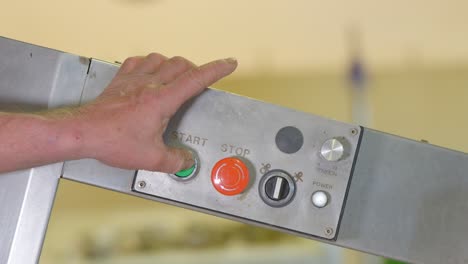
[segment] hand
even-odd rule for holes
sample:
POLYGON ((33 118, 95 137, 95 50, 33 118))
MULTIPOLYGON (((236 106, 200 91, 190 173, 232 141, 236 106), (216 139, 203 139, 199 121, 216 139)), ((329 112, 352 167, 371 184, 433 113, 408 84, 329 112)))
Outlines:
POLYGON ((203 91, 207 87, 224 77, 232 73, 237 67, 237 61, 233 59, 226 59, 214 61, 199 67, 182 57, 174 57, 169 59, 159 54, 153 53, 145 57, 135 57, 129 58, 124 62, 116 75, 104 92, 94 101, 79 108, 77 116, 82 130, 83 139, 82 156, 97 159, 111 166, 129 169, 141 169, 173 173, 192 166, 194 161, 190 151, 166 146, 163 141, 163 135, 170 119, 184 102, 203 91))

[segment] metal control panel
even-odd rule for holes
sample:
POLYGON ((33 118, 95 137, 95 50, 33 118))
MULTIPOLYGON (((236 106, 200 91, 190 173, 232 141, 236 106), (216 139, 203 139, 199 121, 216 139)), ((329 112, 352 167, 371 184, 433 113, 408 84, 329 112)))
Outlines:
POLYGON ((332 240, 336 239, 345 199, 352 172, 355 155, 358 146, 361 127, 346 124, 220 91, 209 89, 199 96, 186 104, 171 121, 165 135, 166 143, 173 146, 187 148, 193 151, 196 161, 193 167, 175 174, 145 171, 138 171, 133 186, 133 191, 157 197, 160 199, 178 203, 197 209, 202 209, 279 228, 306 235, 332 240))

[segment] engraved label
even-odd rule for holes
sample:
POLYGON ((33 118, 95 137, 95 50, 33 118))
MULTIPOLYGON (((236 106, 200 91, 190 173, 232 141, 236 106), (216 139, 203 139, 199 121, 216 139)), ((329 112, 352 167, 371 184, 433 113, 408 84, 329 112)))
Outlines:
POLYGON ((181 132, 178 132, 179 136, 179 140, 182 142, 183 141, 186 134, 181 132))
POLYGON ((320 168, 317 168, 319 172, 325 175, 332 176, 337 176, 337 172, 332 170, 320 168))
POLYGON ((177 131, 172 131, 170 134, 171 141, 172 140, 176 140, 182 143, 186 143, 196 145, 205 146, 205 145, 208 140, 208 139, 197 136, 190 134, 177 131))
POLYGON ((260 170, 259 170, 261 174, 265 174, 270 170, 271 166, 271 164, 269 163, 262 163, 261 166, 260 170))
POLYGON ((222 152, 226 152, 227 150, 227 144, 223 144, 222 146, 221 144, 221 150, 222 152))
POLYGON ((333 189, 333 185, 329 184, 321 183, 323 182, 313 181, 312 185, 319 187, 323 189, 331 190, 333 189))
POLYGON ((245 156, 244 150, 241 148, 236 148, 236 152, 235 150, 236 155, 240 156, 242 156, 240 155, 245 156))
POLYGON ((223 152, 235 155, 244 157, 252 152, 249 149, 238 146, 227 144, 222 144, 220 149, 223 152))
POLYGON ((246 155, 250 154, 250 150, 249 149, 245 149, 244 154, 244 156, 248 156, 246 155))
POLYGON ((303 172, 296 172, 294 176, 295 182, 303 182, 302 176, 303 178, 303 172))

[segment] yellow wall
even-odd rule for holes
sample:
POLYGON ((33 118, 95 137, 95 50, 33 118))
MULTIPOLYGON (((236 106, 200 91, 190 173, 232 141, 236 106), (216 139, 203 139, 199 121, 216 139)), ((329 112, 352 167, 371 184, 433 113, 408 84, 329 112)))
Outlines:
POLYGON ((0 6, 0 35, 32 42, 83 55, 110 60, 121 60, 130 55, 159 51, 171 55, 180 54, 201 62, 218 57, 237 56, 242 64, 240 71, 249 72, 260 68, 284 72, 311 67, 322 69, 327 68, 339 69, 345 61, 348 42, 348 31, 355 27, 361 31, 364 51, 369 62, 375 66, 401 65, 406 63, 429 64, 466 63, 468 59, 468 33, 466 27, 468 23, 468 0, 402 0, 384 1, 362 0, 353 1, 335 0, 326 1, 296 0, 290 1, 268 0, 240 0, 234 1, 212 0, 92 0, 70 1, 57 0, 27 1, 2 1, 0 6))

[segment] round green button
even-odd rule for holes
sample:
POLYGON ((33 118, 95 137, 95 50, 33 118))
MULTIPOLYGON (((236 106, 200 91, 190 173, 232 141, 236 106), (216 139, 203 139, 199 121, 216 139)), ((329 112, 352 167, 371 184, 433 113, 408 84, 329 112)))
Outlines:
POLYGON ((196 167, 195 163, 194 165, 187 169, 182 170, 174 174, 178 177, 184 178, 190 176, 194 171, 196 167))

